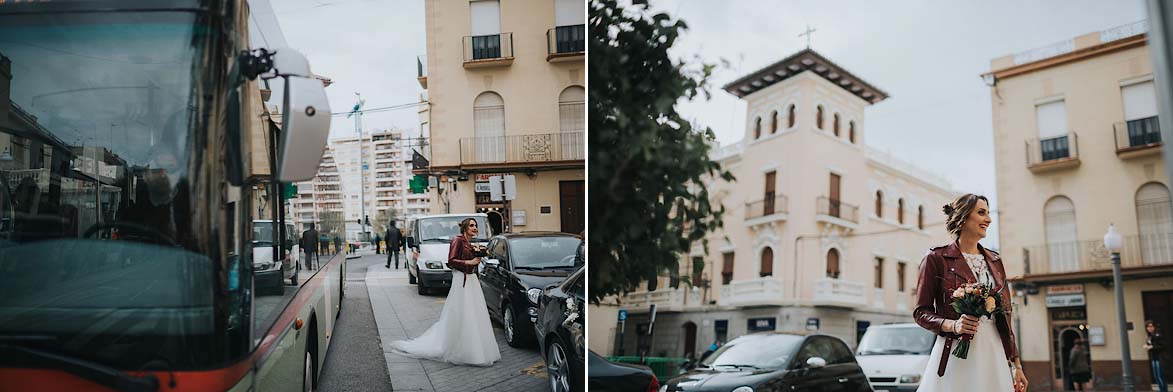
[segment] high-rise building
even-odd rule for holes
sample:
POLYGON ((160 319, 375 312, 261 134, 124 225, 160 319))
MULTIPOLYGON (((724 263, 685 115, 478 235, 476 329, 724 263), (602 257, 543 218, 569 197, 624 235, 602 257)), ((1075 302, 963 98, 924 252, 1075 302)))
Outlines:
MULTIPOLYGON (((1120 389, 1122 372, 1120 334, 1110 258, 1102 239, 1112 223, 1125 239, 1121 253, 1124 299, 1132 367, 1137 389, 1148 389, 1151 380, 1145 343, 1144 320, 1153 320, 1169 330, 1173 323, 1173 214, 1161 134, 1146 22, 1140 21, 994 59, 984 78, 991 92, 997 182, 1000 242, 1008 276, 1016 283, 1015 320, 1022 364, 1033 390, 1071 390, 1068 366, 1071 349, 1078 339, 1088 340, 1093 389, 1120 389)), ((1166 368, 1166 380, 1173 376, 1173 369, 1166 368)))
POLYGON ((428 167, 414 167, 415 173, 432 176, 437 186, 429 187, 433 210, 438 213, 488 212, 492 232, 500 232, 510 223, 513 231, 545 230, 578 233, 585 229, 585 6, 581 0, 537 0, 515 1, 481 0, 460 2, 429 0, 425 1, 427 61, 419 63, 419 85, 426 89, 420 114, 421 128, 431 141, 420 152, 430 161, 428 167), (516 180, 517 195, 507 213, 505 203, 490 199, 489 178, 512 174, 516 180))

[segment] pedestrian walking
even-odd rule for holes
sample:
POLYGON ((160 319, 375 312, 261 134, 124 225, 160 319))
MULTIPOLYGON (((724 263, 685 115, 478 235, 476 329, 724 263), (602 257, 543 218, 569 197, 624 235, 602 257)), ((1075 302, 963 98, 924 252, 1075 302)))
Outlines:
POLYGON ((1144 347, 1148 352, 1153 383, 1157 385, 1160 392, 1168 392, 1167 384, 1163 374, 1162 362, 1166 349, 1166 342, 1164 337, 1157 325, 1151 320, 1146 320, 1145 325, 1147 335, 1147 339, 1144 347))
POLYGON ((305 249, 307 249, 306 265, 306 269, 313 269, 312 265, 314 260, 318 257, 319 236, 314 223, 310 223, 309 229, 303 232, 302 236, 302 240, 306 245, 305 249))
POLYGON ((378 233, 375 233, 374 240, 374 242, 376 246, 376 254, 381 254, 381 251, 382 247, 381 238, 378 233))
POLYGON ((392 221, 384 236, 387 242, 387 254, 388 254, 386 266, 388 270, 393 259, 396 267, 394 268, 399 269, 399 252, 402 247, 403 249, 402 233, 396 226, 395 222, 392 221))
POLYGON ((342 246, 342 242, 339 236, 335 235, 334 240, 335 253, 339 253, 343 252, 342 246))
POLYGON ((1088 352, 1085 348, 1083 339, 1077 339, 1074 346, 1069 353, 1069 371, 1075 391, 1088 391, 1086 383, 1091 379, 1091 371, 1089 361, 1088 352))

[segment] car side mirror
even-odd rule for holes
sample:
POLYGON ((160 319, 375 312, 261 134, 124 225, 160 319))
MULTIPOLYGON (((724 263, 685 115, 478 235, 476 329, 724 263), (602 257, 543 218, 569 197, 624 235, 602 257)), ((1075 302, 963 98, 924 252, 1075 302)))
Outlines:
POLYGON ((308 180, 316 175, 321 158, 325 150, 331 119, 331 111, 324 84, 311 73, 308 62, 303 54, 290 48, 282 48, 275 51, 273 57, 273 66, 276 76, 281 76, 285 78, 283 106, 284 113, 281 113, 282 128, 278 162, 278 180, 282 182, 294 182, 308 180))
POLYGON ((817 369, 822 368, 826 366, 826 360, 820 357, 812 357, 807 359, 806 363, 807 367, 813 369, 817 369))

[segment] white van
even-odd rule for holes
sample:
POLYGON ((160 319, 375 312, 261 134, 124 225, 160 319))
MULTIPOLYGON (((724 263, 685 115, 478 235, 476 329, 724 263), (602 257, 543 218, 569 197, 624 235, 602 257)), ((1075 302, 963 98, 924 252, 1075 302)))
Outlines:
POLYGON ((452 277, 450 269, 446 266, 450 243, 459 233, 459 223, 467 218, 475 218, 479 231, 478 237, 470 239, 474 244, 485 244, 495 233, 491 233, 486 214, 444 214, 422 216, 408 221, 404 234, 408 249, 405 256, 409 275, 409 283, 418 285, 418 294, 426 294, 433 288, 447 288, 451 286, 452 277))
POLYGON ((285 223, 285 238, 280 245, 285 247, 285 259, 275 261, 274 253, 273 240, 276 236, 273 220, 253 220, 252 225, 253 234, 251 246, 254 269, 254 284, 258 295, 283 295, 285 284, 297 285, 297 275, 298 263, 301 259, 298 235, 291 223, 285 223))
POLYGON ((901 324, 873 325, 867 329, 857 349, 856 358, 875 391, 915 391, 919 386, 920 378, 923 373, 935 342, 936 335, 914 323, 903 323, 901 324))

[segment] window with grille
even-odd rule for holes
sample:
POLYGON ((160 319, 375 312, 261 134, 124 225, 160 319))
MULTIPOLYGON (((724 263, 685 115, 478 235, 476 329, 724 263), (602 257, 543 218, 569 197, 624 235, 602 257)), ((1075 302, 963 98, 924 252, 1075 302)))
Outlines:
POLYGON ((1045 230, 1047 249, 1046 259, 1051 273, 1075 271, 1079 269, 1079 257, 1076 227, 1076 219, 1074 206, 1070 199, 1064 196, 1056 196, 1049 200, 1044 207, 1045 230))
POLYGON ((1173 214, 1171 210, 1170 192, 1165 185, 1154 182, 1143 185, 1137 192, 1135 201, 1142 261, 1146 264, 1164 264, 1173 262, 1173 214))

